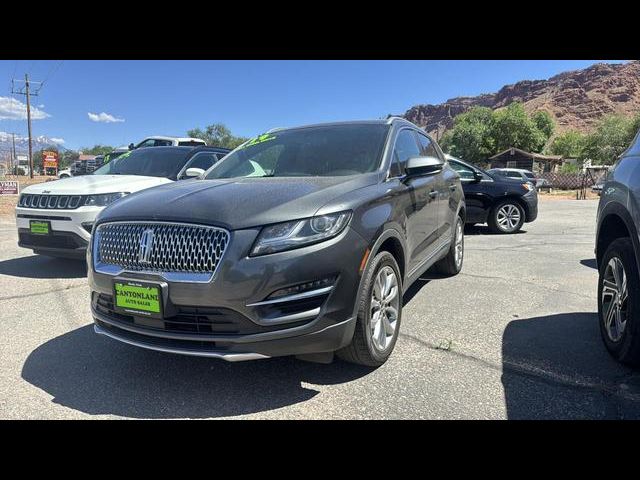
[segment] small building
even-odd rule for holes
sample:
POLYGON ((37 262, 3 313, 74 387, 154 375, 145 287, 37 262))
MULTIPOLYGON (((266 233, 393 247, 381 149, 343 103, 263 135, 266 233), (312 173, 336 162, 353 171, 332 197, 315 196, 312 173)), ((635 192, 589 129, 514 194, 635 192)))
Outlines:
POLYGON ((490 168, 510 168, 525 169, 536 173, 555 172, 563 161, 563 156, 552 156, 529 152, 513 147, 512 147, 489 158, 490 164, 490 168))

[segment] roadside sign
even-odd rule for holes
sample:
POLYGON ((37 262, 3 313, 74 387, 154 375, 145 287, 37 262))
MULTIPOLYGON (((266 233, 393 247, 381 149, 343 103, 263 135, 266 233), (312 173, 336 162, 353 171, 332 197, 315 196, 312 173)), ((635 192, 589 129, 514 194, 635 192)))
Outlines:
POLYGON ((46 168, 52 168, 57 169, 58 167, 58 156, 57 152, 49 151, 43 151, 43 167, 46 168))
POLYGON ((0 195, 19 195, 19 181, 0 181, 0 195))

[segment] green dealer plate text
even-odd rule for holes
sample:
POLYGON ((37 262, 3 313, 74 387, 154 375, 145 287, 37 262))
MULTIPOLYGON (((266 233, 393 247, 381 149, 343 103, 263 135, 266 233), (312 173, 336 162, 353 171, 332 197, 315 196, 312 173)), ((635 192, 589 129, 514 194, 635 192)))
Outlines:
POLYGON ((30 231, 32 234, 43 235, 48 235, 50 232, 50 222, 32 221, 30 223, 30 231))
POLYGON ((114 285, 116 307, 134 312, 139 312, 145 314, 155 314, 157 315, 161 313, 161 292, 159 287, 153 286, 145 286, 128 283, 115 282, 114 285))

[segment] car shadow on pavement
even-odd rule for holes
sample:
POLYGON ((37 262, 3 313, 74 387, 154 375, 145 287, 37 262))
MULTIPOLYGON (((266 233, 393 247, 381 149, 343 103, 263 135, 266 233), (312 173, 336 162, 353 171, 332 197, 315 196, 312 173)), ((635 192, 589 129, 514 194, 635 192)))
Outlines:
POLYGON ((511 321, 504 330, 502 342, 502 378, 508 419, 545 419, 640 418, 640 374, 616 362, 607 352, 601 339, 597 314, 590 312, 558 314, 511 321))
POLYGON ((0 261, 0 274, 4 275, 27 278, 48 279, 62 279, 81 278, 87 276, 87 266, 85 261, 72 259, 55 258, 39 255, 32 255, 30 256, 22 257, 0 261))
MULTIPOLYGON (((338 360, 329 365, 309 363, 287 357, 235 363, 228 363, 222 360, 167 354, 130 346, 93 333, 93 325, 87 325, 44 343, 30 354, 22 368, 22 378, 52 396, 55 403, 91 415, 114 415, 139 419, 212 418, 264 412, 308 401, 319 393, 313 386, 304 384, 333 385, 352 381, 371 373, 372 369, 349 364, 338 360)), ((300 418, 304 418, 304 412, 299 411, 300 418)))
POLYGON ((465 225, 464 232, 465 235, 514 235, 523 234, 527 232, 526 230, 520 230, 514 233, 510 234, 497 233, 492 231, 487 225, 482 225, 478 224, 474 225, 467 224, 469 225, 465 225))
POLYGON ((587 267, 594 269, 598 269, 597 263, 595 258, 591 258, 593 259, 586 259, 580 260, 580 264, 587 267))

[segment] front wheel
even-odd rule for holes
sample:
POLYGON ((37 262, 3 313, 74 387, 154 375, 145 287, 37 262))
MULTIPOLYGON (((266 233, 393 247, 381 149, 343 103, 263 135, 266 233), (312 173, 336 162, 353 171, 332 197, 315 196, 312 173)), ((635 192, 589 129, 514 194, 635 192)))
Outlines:
POLYGON ((350 344, 336 352, 339 357, 349 362, 372 367, 377 367, 386 362, 394 348, 398 335, 401 321, 402 301, 402 280, 396 260, 389 252, 383 251, 376 255, 365 272, 359 297, 359 304, 354 334, 350 344))
POLYGON ((488 224, 491 230, 496 233, 504 233, 508 234, 515 233, 520 230, 525 220, 525 213, 523 208, 517 201, 511 200, 505 200, 500 202, 491 210, 488 221, 488 224))

